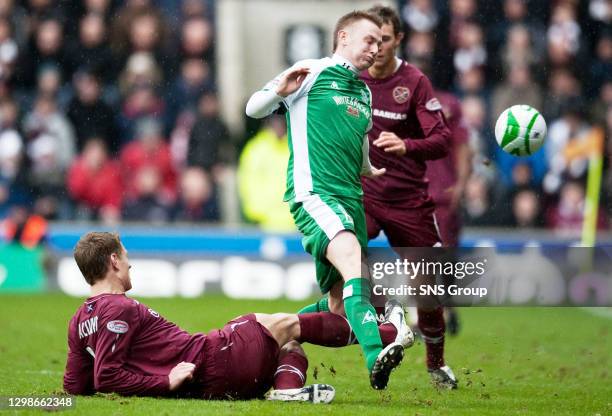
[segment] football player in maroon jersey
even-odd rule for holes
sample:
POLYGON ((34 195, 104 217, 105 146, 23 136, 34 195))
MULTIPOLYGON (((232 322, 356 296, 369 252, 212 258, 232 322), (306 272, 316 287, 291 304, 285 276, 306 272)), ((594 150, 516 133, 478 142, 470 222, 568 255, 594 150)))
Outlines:
MULTIPOLYGON (((248 314, 232 320, 221 329, 214 329, 207 334, 199 333, 191 334, 163 318, 159 313, 125 294, 131 289, 130 266, 126 250, 116 233, 92 232, 83 236, 76 245, 74 256, 78 266, 91 289, 91 295, 79 308, 69 323, 68 338, 68 355, 64 379, 64 388, 69 394, 82 395, 97 392, 112 392, 126 395, 189 397, 207 399, 244 399, 259 398, 272 388, 268 396, 270 400, 330 403, 336 394, 332 386, 324 384, 305 385, 308 361, 300 343, 304 342, 331 347, 339 347, 352 344, 355 338, 345 317, 327 312, 297 314, 248 314)), ((389 321, 379 325, 380 336, 385 346, 395 342, 404 322, 403 310, 397 309, 389 321)))
MULTIPOLYGON (((370 149, 370 160, 374 165, 386 168, 386 174, 375 182, 363 177, 364 199, 369 239, 374 238, 383 230, 392 246, 403 256, 410 252, 405 248, 442 246, 442 241, 437 228, 434 212, 434 203, 428 192, 428 183, 425 175, 427 161, 446 157, 449 151, 450 132, 444 119, 440 103, 436 97, 429 79, 418 68, 395 56, 403 36, 398 15, 391 7, 376 6, 369 10, 383 20, 383 39, 375 63, 360 75, 372 91, 373 128, 369 131, 370 149)), ((453 389, 457 387, 457 382, 452 370, 444 363, 444 338, 445 326, 442 305, 420 296, 417 300, 418 327, 427 349, 427 367, 435 384, 440 387, 453 389)))

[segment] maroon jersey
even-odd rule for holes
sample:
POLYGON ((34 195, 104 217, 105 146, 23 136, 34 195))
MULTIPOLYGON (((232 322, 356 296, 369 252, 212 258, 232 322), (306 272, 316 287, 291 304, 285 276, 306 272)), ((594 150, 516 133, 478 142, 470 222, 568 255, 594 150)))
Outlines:
POLYGON ((457 181, 456 160, 457 155, 456 150, 461 145, 467 143, 469 132, 467 126, 463 120, 461 106, 459 100, 453 95, 449 93, 440 91, 436 91, 435 93, 441 104, 443 112, 451 133, 451 141, 449 149, 449 153, 445 158, 427 162, 427 177, 429 181, 429 193, 433 199, 437 204, 446 204, 450 202, 451 196, 449 189, 453 187, 457 181))
POLYGON ((362 72, 361 77, 372 91, 372 106, 373 126, 368 134, 370 145, 370 158, 372 165, 378 168, 386 168, 386 174, 379 178, 362 178, 365 197, 387 201, 402 201, 414 206, 420 205, 428 199, 428 184, 425 177, 426 169, 426 161, 441 158, 447 155, 450 134, 443 117, 440 104, 435 96, 430 82, 420 70, 402 60, 398 69, 389 77, 382 79, 375 79, 370 76, 367 70, 362 72), (371 144, 384 131, 392 132, 405 141, 407 153, 401 157, 384 151, 371 144))
POLYGON ((87 299, 72 318, 69 325, 68 340, 69 351, 64 379, 64 387, 67 392, 73 394, 90 394, 95 391, 106 392, 114 392, 127 395, 163 395, 169 392, 169 382, 168 375, 171 369, 182 361, 190 362, 196 364, 196 372, 203 360, 203 348, 206 337, 200 333, 191 335, 165 319, 152 309, 122 294, 102 294, 87 299))

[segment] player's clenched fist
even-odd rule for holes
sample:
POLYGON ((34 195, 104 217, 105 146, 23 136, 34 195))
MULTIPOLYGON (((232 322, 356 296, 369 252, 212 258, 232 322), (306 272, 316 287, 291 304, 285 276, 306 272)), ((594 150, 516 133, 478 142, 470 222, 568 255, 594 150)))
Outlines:
POLYGON ((186 362, 181 362, 174 367, 170 372, 168 376, 169 378, 169 387, 171 391, 177 390, 185 380, 189 380, 193 378, 193 373, 195 369, 195 364, 186 362))
POLYGON ((276 93, 280 96, 285 97, 294 92, 301 86, 303 81, 306 77, 310 70, 307 68, 298 68, 289 70, 280 78, 276 89, 276 93))

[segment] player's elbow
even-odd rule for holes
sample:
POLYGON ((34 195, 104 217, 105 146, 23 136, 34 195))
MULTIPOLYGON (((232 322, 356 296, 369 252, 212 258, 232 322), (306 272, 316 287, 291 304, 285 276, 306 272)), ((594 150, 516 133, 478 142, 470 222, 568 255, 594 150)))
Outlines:
POLYGON ((449 155, 451 146, 452 145, 451 136, 450 130, 448 128, 444 128, 439 134, 438 147, 437 145, 433 155, 432 160, 444 158, 449 155))
POLYGON ((256 118, 263 118, 269 115, 276 110, 277 110, 282 99, 281 97, 272 91, 266 90, 261 90, 252 95, 246 105, 246 113, 249 117, 256 118))
POLYGON ((71 395, 89 395, 93 394, 93 392, 90 385, 81 384, 81 383, 69 381, 65 377, 63 385, 65 392, 71 395))
POLYGON ((444 158, 448 156, 450 152, 450 144, 447 142, 445 145, 441 146, 439 152, 439 157, 437 158, 444 158))
POLYGON ((248 117, 259 119, 264 117, 267 115, 260 106, 257 105, 257 100, 253 97, 255 97, 255 93, 249 100, 247 103, 246 108, 246 113, 248 117))
POLYGON ((115 378, 115 371, 110 368, 108 369, 103 369, 98 372, 94 378, 94 387, 96 391, 104 393, 110 393, 114 392, 114 388, 115 384, 114 382, 115 378))
POLYGON ((80 390, 78 385, 68 382, 65 378, 64 380, 63 386, 65 392, 72 395, 78 395, 82 394, 80 390))

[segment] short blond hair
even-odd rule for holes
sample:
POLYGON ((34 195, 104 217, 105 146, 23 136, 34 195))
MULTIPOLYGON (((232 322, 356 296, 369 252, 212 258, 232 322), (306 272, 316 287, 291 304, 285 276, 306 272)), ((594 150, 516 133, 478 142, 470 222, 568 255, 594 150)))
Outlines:
POLYGON ((365 11, 355 10, 340 17, 337 22, 334 29, 333 46, 333 52, 335 52, 337 48, 338 44, 338 38, 339 32, 343 30, 348 26, 360 20, 367 20, 373 23, 378 27, 381 28, 383 23, 381 19, 377 16, 371 13, 365 11))

